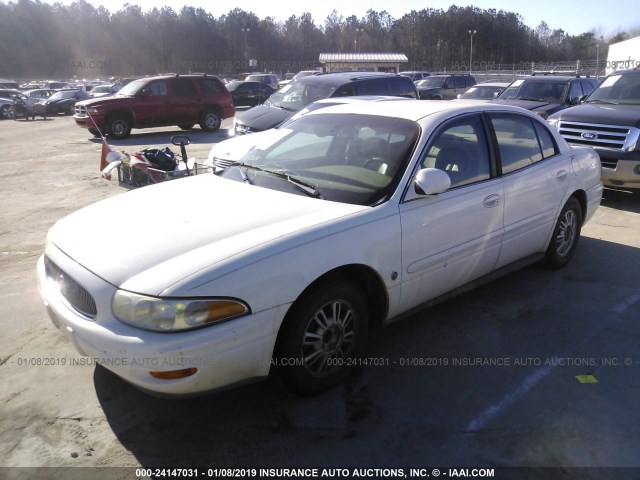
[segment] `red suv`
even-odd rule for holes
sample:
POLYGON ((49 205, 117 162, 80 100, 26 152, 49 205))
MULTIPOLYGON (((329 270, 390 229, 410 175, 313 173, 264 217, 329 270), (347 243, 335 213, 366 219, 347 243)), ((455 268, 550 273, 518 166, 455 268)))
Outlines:
POLYGON ((196 123, 204 130, 210 132, 218 130, 223 119, 233 117, 235 113, 232 97, 222 82, 216 77, 204 75, 170 75, 144 78, 132 81, 125 86, 115 95, 87 100, 76 103, 74 118, 78 126, 88 129, 96 137, 102 133, 119 140, 128 137, 132 128, 144 128, 176 125, 185 130, 191 129, 196 123))

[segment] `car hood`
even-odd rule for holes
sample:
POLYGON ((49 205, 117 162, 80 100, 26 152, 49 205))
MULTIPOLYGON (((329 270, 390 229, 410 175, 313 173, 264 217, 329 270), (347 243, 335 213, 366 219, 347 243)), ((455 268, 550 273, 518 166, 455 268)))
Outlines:
POLYGON ((211 164, 215 159, 232 162, 236 162, 243 158, 249 151, 255 148, 262 149, 268 147, 280 138, 285 136, 288 132, 281 129, 270 129, 249 135, 235 136, 213 145, 209 153, 208 158, 205 164, 211 164))
POLYGON ((592 124, 599 124, 633 126, 640 129, 640 118, 638 114, 638 105, 627 105, 593 104, 585 103, 564 110, 554 115, 549 117, 549 119, 560 119, 566 121, 575 121, 586 122, 592 124))
POLYGON ((551 103, 542 101, 524 100, 511 100, 497 99, 491 101, 493 102, 505 105, 511 105, 520 107, 532 111, 540 111, 542 110, 547 111, 551 110, 555 111, 563 105, 556 103, 551 103))
POLYGON ((290 117, 295 113, 281 108, 265 105, 259 105, 248 110, 236 116, 236 121, 247 126, 252 130, 259 131, 266 130, 274 127, 290 117))
POLYGON ((442 89, 442 87, 417 87, 418 91, 422 93, 423 92, 425 92, 438 91, 442 89))
POLYGON ((361 206, 331 202, 254 186, 210 175, 200 175, 130 191, 86 207, 58 221, 49 232, 48 241, 76 262, 114 286, 149 295, 159 295, 176 283, 202 270, 217 266, 234 270, 258 260, 260 256, 273 255, 280 241, 287 243, 280 250, 293 247, 295 234, 369 208, 361 206))
POLYGON ((136 97, 124 96, 116 94, 90 98, 77 102, 77 104, 87 107, 99 107, 100 105, 114 103, 125 103, 136 97))

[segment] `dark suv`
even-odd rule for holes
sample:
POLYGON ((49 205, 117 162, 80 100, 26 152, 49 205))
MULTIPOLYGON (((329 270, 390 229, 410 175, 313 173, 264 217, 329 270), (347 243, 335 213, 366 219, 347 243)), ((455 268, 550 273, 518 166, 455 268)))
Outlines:
POLYGON ((470 87, 476 85, 476 80, 474 76, 467 74, 437 74, 428 77, 416 82, 420 100, 449 100, 457 98, 458 95, 463 93, 470 87))
POLYGON ((233 117, 235 113, 232 97, 222 82, 216 77, 204 75, 170 75, 144 78, 132 81, 125 86, 115 95, 82 101, 76 104, 74 118, 78 126, 88 129, 94 135, 99 137, 101 132, 113 138, 121 139, 129 136, 132 128, 144 128, 176 125, 185 130, 191 129, 197 122, 203 130, 211 132, 218 130, 223 119, 233 117))
POLYGON ((592 92, 599 82, 596 78, 575 76, 533 75, 513 81, 494 102, 511 104, 525 108, 534 112, 546 119, 550 115, 561 110, 580 103, 586 96, 592 92))
POLYGON ((242 134, 262 131, 275 127, 312 102, 326 98, 335 97, 370 95, 382 95, 417 98, 417 91, 415 85, 408 77, 387 73, 361 72, 340 72, 306 76, 292 81, 275 93, 263 104, 250 109, 236 116, 231 134, 242 134))
POLYGON ((631 188, 640 193, 640 68, 615 72, 606 77, 581 105, 563 110, 549 117, 548 122, 555 126, 568 143, 594 147, 601 159, 603 184, 608 187, 631 188))

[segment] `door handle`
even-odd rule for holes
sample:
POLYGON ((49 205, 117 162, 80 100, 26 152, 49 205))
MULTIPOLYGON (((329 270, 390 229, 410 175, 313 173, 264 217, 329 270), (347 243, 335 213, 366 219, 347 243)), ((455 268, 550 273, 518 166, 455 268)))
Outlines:
POLYGON ((483 205, 487 208, 492 208, 498 205, 500 201, 500 195, 498 194, 494 194, 487 196, 483 201, 483 205))
POLYGON ((558 172, 557 171, 556 178, 559 181, 565 181, 568 175, 568 172, 564 170, 562 170, 558 172))

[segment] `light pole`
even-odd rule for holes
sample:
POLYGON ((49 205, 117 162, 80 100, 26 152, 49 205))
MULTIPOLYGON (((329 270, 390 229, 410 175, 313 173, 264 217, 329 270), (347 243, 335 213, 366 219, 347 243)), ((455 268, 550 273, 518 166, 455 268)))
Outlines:
POLYGON ((469 71, 470 75, 472 71, 472 65, 473 45, 473 38, 474 36, 477 32, 477 30, 468 30, 468 32, 470 36, 470 58, 469 71))
POLYGON ((354 40, 355 46, 355 53, 358 53, 358 34, 359 32, 363 32, 365 30, 362 28, 356 27, 355 30, 355 42, 354 40))
POLYGON ((250 30, 250 28, 241 27, 241 30, 244 34, 244 53, 245 59, 248 59, 247 48, 247 34, 250 30))

